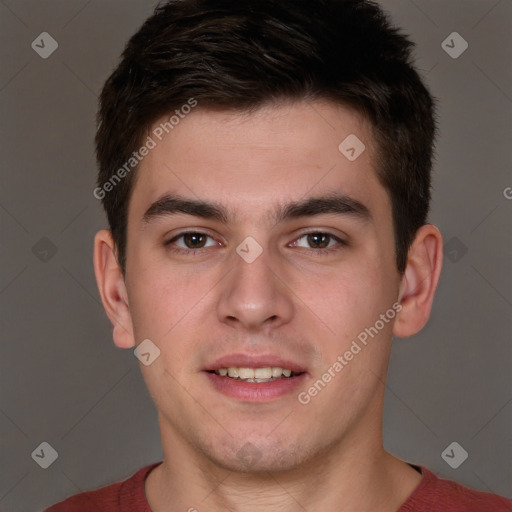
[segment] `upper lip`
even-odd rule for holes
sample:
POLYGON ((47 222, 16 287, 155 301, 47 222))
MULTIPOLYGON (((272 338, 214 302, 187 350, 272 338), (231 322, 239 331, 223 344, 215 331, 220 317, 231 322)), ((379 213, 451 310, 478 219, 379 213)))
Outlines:
POLYGON ((295 373, 301 373, 306 371, 304 367, 297 363, 274 355, 260 355, 238 354, 230 354, 219 358, 203 370, 210 371, 222 368, 237 367, 249 368, 278 367, 285 369, 289 369, 295 373))

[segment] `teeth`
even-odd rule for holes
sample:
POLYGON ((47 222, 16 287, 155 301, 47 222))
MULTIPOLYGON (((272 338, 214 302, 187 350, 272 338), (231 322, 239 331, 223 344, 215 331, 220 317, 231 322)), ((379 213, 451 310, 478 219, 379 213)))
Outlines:
POLYGON ((239 368, 237 369, 238 373, 238 377, 242 379, 254 379, 254 373, 255 375, 254 369, 248 368, 239 368))
POLYGON ((259 379, 268 379, 272 378, 272 368, 270 367, 265 367, 263 368, 258 368, 254 370, 254 378, 259 379))
POLYGON ((289 369, 284 369, 280 367, 264 367, 258 368, 236 367, 230 367, 228 368, 221 368, 215 371, 216 374, 222 376, 228 376, 232 378, 237 378, 254 382, 270 380, 273 378, 290 377, 293 372, 289 369))
POLYGON ((237 368, 233 367, 229 367, 228 370, 228 376, 234 378, 240 377, 239 376, 237 368))
POLYGON ((282 368, 278 367, 272 367, 272 377, 280 377, 282 373, 282 368))

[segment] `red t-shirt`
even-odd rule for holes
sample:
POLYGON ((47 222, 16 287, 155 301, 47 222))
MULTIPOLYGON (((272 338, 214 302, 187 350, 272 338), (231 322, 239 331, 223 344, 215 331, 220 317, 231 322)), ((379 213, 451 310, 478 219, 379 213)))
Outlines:
MULTIPOLYGON (((452 481, 441 479, 425 468, 419 467, 423 476, 418 486, 397 512, 512 512, 512 501, 497 495, 473 490, 452 481)), ((156 463, 141 469, 129 479, 94 491, 81 493, 49 508, 44 512, 151 512, 144 493, 144 481, 150 471, 161 463, 156 463)))

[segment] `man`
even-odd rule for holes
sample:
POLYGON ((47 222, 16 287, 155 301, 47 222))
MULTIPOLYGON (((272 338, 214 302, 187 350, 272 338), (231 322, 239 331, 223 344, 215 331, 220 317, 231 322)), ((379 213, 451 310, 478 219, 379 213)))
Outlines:
POLYGON ((102 200, 111 228, 96 235, 94 261, 99 290, 118 347, 136 349, 147 386, 158 409, 164 461, 144 468, 129 480, 71 498, 48 511, 85 511, 173 512, 178 511, 381 511, 512 511, 512 501, 465 488, 388 454, 382 447, 382 415, 386 373, 393 335, 407 337, 421 330, 428 319, 442 264, 442 239, 437 227, 426 223, 430 196, 430 173, 435 126, 432 99, 410 62, 410 42, 392 27, 376 5, 365 1, 313 0, 306 2, 267 0, 175 0, 161 6, 128 43, 121 62, 103 88, 96 143, 100 171, 95 196, 102 200))

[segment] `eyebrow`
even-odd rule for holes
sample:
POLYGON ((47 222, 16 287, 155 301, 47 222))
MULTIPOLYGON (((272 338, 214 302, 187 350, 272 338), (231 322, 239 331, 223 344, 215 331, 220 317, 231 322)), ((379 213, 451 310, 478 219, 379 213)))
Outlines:
MULTIPOLYGON (((331 194, 321 197, 312 197, 278 206, 275 210, 273 217, 277 224, 288 220, 325 214, 332 214, 347 215, 367 221, 372 219, 370 211, 363 203, 349 196, 341 194, 331 194)), ((208 201, 183 198, 166 194, 153 202, 143 215, 143 222, 148 223, 159 218, 180 214, 185 214, 206 219, 216 220, 225 224, 234 217, 226 207, 217 203, 208 201)))

